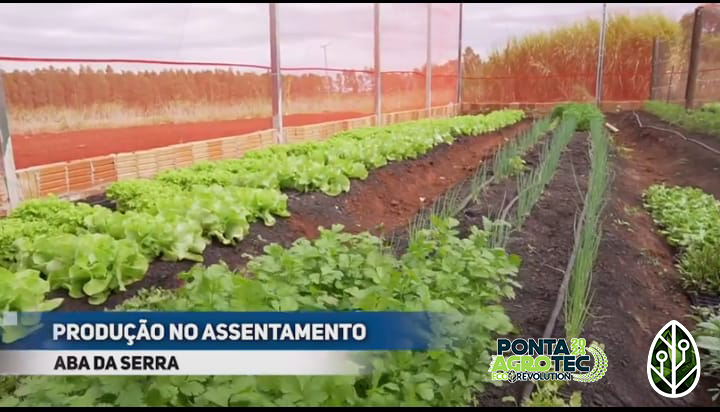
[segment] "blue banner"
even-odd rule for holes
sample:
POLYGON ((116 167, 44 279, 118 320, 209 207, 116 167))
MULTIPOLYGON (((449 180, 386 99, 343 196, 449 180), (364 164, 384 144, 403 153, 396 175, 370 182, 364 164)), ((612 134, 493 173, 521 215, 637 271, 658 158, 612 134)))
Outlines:
POLYGON ((11 343, 1 345, 0 350, 315 350, 366 351, 389 350, 420 350, 437 349, 446 336, 440 332, 447 321, 444 315, 426 312, 49 312, 35 313, 4 314, 1 330, 4 334, 23 337, 11 343))

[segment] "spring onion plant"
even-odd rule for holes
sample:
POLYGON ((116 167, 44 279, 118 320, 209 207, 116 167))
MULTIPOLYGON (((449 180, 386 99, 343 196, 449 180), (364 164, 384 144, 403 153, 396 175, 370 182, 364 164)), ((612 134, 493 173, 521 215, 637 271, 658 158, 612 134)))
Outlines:
POLYGON ((594 262, 597 256, 602 235, 602 225, 600 218, 605 202, 610 182, 609 149, 609 139, 603 127, 603 119, 593 119, 590 125, 591 141, 590 155, 591 159, 591 166, 588 189, 585 198, 584 210, 576 223, 574 251, 571 260, 571 272, 565 300, 565 326, 566 336, 571 339, 579 337, 584 327, 592 298, 590 287, 594 262))

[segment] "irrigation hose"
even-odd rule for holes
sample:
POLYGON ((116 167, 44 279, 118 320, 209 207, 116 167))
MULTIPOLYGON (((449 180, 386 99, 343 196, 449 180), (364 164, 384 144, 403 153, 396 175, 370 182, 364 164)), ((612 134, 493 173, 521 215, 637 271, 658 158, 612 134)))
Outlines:
POLYGON ((459 203, 457 207, 452 213, 453 217, 459 213, 466 208, 469 203, 475 198, 477 194, 492 183, 496 176, 492 176, 484 181, 478 188, 476 194, 472 191, 459 203))
MULTIPOLYGON (((580 238, 584 224, 587 212, 588 201, 590 193, 590 189, 585 192, 583 208, 579 220, 579 225, 575 230, 573 251, 572 252, 565 270, 564 274, 556 299, 555 305, 552 311, 543 333, 542 338, 547 339, 555 328, 557 323, 557 319, 565 301, 565 297, 572 271, 576 258, 580 242, 580 238)), ((524 401, 529 399, 535 385, 532 381, 528 381, 524 388, 521 399, 524 401)))
POLYGON ((717 155, 720 155, 720 151, 709 146, 701 142, 691 138, 685 136, 679 132, 675 131, 676 130, 662 128, 650 125, 643 125, 638 114, 634 110, 633 112, 636 120, 640 128, 650 128, 668 133, 674 134, 680 137, 686 141, 688 141, 698 145, 711 152, 717 155))

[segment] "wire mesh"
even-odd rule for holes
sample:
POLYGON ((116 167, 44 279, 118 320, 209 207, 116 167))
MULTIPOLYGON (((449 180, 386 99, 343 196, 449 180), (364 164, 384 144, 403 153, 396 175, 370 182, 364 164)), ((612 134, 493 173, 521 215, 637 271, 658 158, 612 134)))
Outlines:
MULTIPOLYGON (((272 128, 271 80, 268 4, 185 4, 170 6, 158 4, 100 4, 46 5, 40 14, 29 4, 4 8, 6 35, 0 37, 0 67, 4 76, 17 167, 21 169, 42 164, 235 135, 272 128)), ((374 114, 379 91, 382 113, 424 109, 430 96, 433 107, 458 101, 458 48, 462 53, 462 100, 477 103, 550 103, 562 101, 593 101, 595 96, 599 28, 602 17, 602 3, 558 4, 464 4, 462 19, 463 43, 459 45, 460 3, 431 3, 379 4, 379 48, 381 90, 375 88, 374 3, 340 4, 298 4, 277 5, 284 126, 299 126, 374 114), (432 66, 428 91, 427 63, 432 66)), ((693 11, 699 4, 609 4, 603 76, 604 101, 659 99, 678 102, 684 101, 693 11)), ((700 103, 720 98, 719 7, 705 4, 696 97, 700 103)))
POLYGON ((608 99, 623 100, 632 100, 659 99, 677 103, 684 102, 687 83, 693 13, 698 4, 683 3, 649 3, 645 4, 609 4, 608 9, 612 17, 613 43, 618 47, 613 51, 609 51, 606 61, 611 61, 613 68, 605 72, 608 99))
POLYGON ((148 4, 105 5, 101 4, 48 5, 47 12, 56 13, 45 31, 40 27, 30 5, 7 8, 15 18, 9 25, 36 27, 37 33, 22 41, 4 36, 0 41, 0 49, 12 55, 0 58, 9 109, 8 116, 13 139, 16 168, 20 169, 46 164, 149 149, 188 142, 242 134, 271 128, 268 6, 261 4, 238 5, 188 4, 170 7, 148 4), (210 30, 213 26, 234 28, 230 33, 210 30), (253 21, 239 27, 236 21, 253 21))
POLYGON ((281 69, 283 80, 283 101, 286 126, 324 122, 370 115, 374 112, 373 3, 327 4, 317 4, 289 3, 280 5, 279 13, 281 69))
POLYGON ((380 7, 380 51, 382 95, 382 109, 383 113, 421 109, 426 106, 426 75, 425 68, 427 64, 427 22, 428 4, 408 3, 382 3, 380 7))
POLYGON ((697 105, 710 102, 720 102, 720 4, 709 4, 702 7, 702 26, 701 39, 699 47, 699 63, 695 99, 697 105))
POLYGON ((466 4, 463 10, 463 101, 476 103, 551 102, 572 100, 589 101, 593 99, 596 79, 597 52, 602 5, 598 3, 590 4, 566 4, 549 7, 545 4, 514 4, 485 3, 481 4, 466 4))
POLYGON ((458 49, 459 45, 459 27, 460 7, 459 3, 433 3, 431 7, 432 12, 431 27, 431 61, 432 65, 431 100, 432 106, 446 105, 457 102, 458 49))

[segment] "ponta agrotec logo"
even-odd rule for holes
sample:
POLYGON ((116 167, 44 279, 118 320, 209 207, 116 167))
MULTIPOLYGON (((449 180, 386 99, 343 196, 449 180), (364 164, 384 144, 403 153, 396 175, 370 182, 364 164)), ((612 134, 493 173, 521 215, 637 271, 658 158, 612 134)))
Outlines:
POLYGON ((698 348, 690 332, 679 322, 672 320, 661 329, 656 336, 649 351, 647 367, 648 379, 653 389, 662 396, 670 398, 680 398, 690 393, 698 383, 701 374, 698 348))
POLYGON ((601 348, 593 344, 587 348, 585 339, 572 339, 569 346, 566 339, 516 339, 512 341, 508 339, 497 339, 497 354, 492 357, 489 370, 492 376, 492 380, 507 381, 511 383, 518 381, 568 381, 573 380, 586 383, 599 381, 607 372, 607 358, 601 348), (594 362, 591 369, 590 365, 591 357, 594 362))

